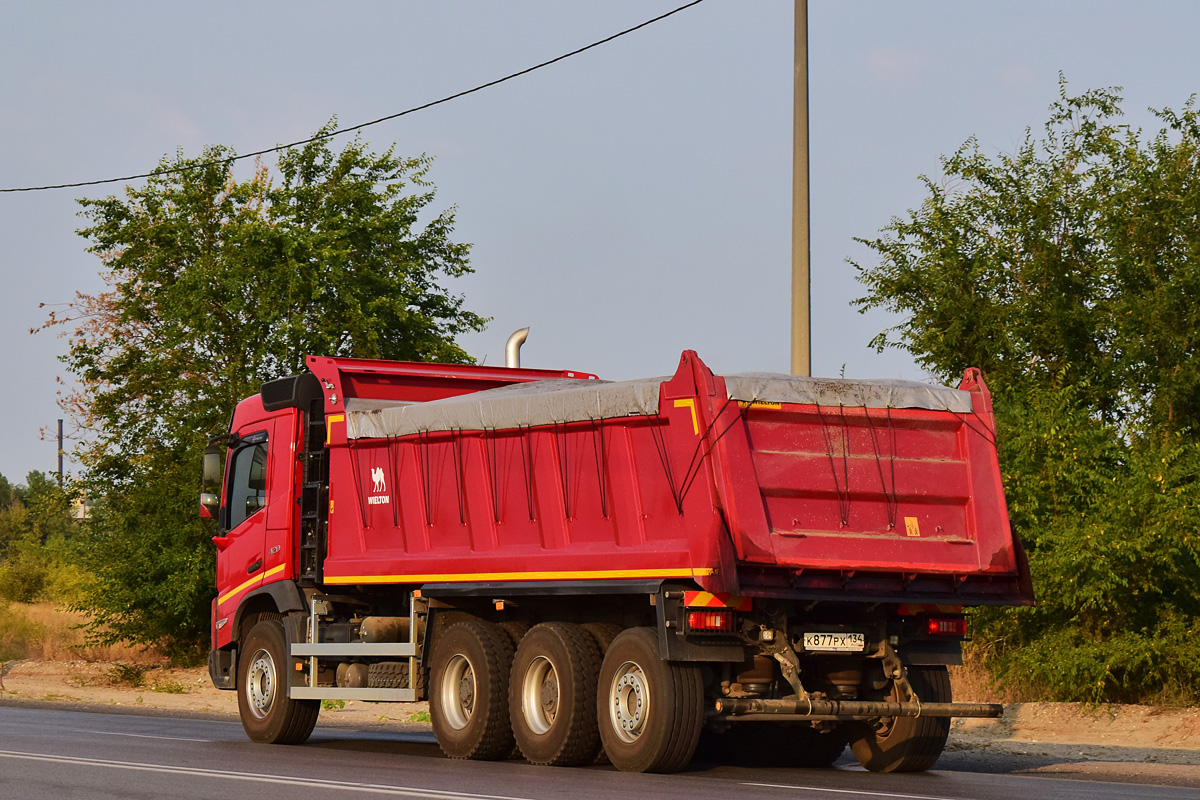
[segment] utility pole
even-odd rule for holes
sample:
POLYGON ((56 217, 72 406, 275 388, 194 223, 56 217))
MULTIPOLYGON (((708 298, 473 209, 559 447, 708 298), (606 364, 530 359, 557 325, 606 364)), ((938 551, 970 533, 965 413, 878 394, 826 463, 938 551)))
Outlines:
POLYGON ((58 458, 57 465, 58 485, 63 487, 63 458, 64 448, 63 450, 64 440, 63 426, 64 420, 58 418, 57 449, 58 458))
POLYGON ((811 365, 809 197, 808 91, 807 16, 807 0, 795 0, 794 91, 792 270, 791 371, 794 375, 811 376, 811 365))

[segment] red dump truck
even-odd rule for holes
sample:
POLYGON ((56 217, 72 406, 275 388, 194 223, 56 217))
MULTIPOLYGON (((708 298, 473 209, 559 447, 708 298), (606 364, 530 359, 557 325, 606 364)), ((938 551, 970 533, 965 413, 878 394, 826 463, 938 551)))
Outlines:
POLYGON ((848 745, 866 769, 909 772, 930 768, 944 748, 951 716, 998 716, 996 705, 953 703, 946 667, 961 662, 965 606, 1033 603, 1028 567, 1008 520, 998 466, 991 398, 977 370, 969 370, 958 390, 911 382, 816 379, 770 374, 715 375, 689 350, 672 377, 609 383, 579 372, 309 357, 305 374, 272 381, 236 407, 229 433, 214 437, 206 454, 201 514, 217 518, 217 595, 212 604, 211 678, 218 688, 236 690, 244 729, 255 742, 300 743, 310 736, 323 700, 428 701, 437 742, 451 758, 501 759, 518 751, 536 765, 585 765, 604 757, 621 770, 670 772, 687 765, 702 738, 711 753, 772 754, 793 765, 830 765, 848 745))

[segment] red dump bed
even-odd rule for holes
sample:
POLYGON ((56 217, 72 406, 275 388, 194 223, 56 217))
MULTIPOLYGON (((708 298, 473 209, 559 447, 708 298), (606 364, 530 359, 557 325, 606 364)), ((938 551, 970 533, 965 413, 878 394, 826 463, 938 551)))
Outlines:
POLYGON ((672 378, 617 383, 561 377, 570 373, 533 375, 521 383, 416 404, 351 376, 338 359, 309 359, 325 391, 330 464, 328 549, 323 571, 325 584, 354 584, 694 578, 704 589, 752 595, 971 604, 1032 602, 1027 568, 1009 527, 997 460, 991 399, 976 371, 968 371, 960 391, 905 382, 864 382, 763 375, 716 376, 689 350, 672 378))

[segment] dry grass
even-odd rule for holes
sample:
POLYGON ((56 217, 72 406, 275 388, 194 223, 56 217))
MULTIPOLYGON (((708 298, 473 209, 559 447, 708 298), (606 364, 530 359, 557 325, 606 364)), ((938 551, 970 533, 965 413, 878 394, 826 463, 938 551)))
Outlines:
POLYGON ((27 659, 54 661, 122 662, 132 664, 158 664, 165 659, 157 651, 123 645, 99 646, 88 644, 86 631, 80 626, 87 621, 83 614, 65 610, 51 603, 30 604, 10 603, 0 605, 0 660, 27 659))
POLYGON ((998 685, 989 672, 982 664, 982 654, 978 648, 969 643, 963 650, 963 665, 949 667, 949 674, 952 686, 953 697, 956 702, 1002 703, 1035 702, 1040 698, 998 685))
POLYGON ((967 663, 961 666, 949 666, 949 671, 952 688, 953 697, 956 702, 975 702, 979 703, 1004 702, 1003 692, 992 685, 992 680, 990 674, 980 666, 967 663))

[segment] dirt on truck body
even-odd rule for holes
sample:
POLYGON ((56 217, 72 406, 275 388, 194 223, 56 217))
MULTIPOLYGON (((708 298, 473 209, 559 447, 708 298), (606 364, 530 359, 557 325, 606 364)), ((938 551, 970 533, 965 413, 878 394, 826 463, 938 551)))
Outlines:
POLYGON ((607 383, 587 373, 309 357, 307 373, 271 382, 237 407, 229 433, 215 437, 206 457, 202 513, 218 519, 218 597, 214 599, 210 674, 217 687, 236 690, 243 724, 255 741, 302 743, 313 729, 322 699, 428 700, 437 742, 451 758, 504 759, 516 748, 533 764, 590 765, 601 753, 622 770, 671 772, 687 764, 702 736, 730 749, 786 751, 798 764, 829 765, 848 746, 868 770, 910 771, 930 768, 944 749, 951 716, 996 717, 999 705, 953 702, 946 667, 961 661, 965 605, 1032 603, 1028 568, 1008 521, 997 460, 991 398, 977 370, 968 370, 959 389, 908 382, 800 378, 773 374, 715 375, 689 350, 672 377, 607 383))

